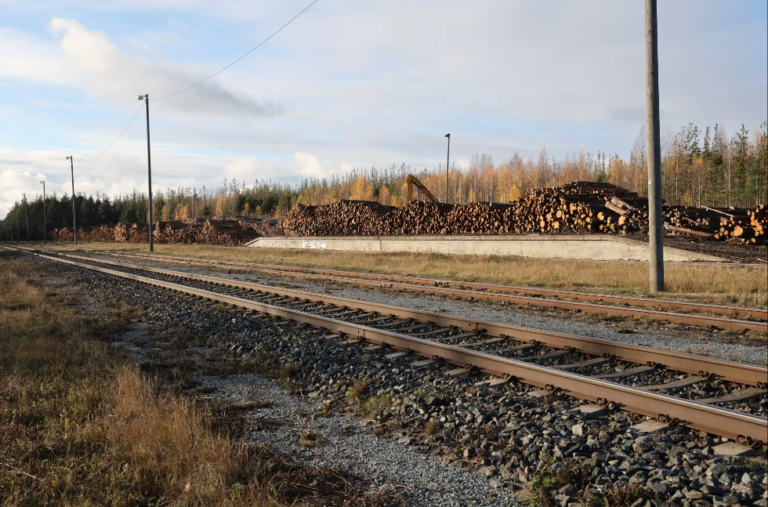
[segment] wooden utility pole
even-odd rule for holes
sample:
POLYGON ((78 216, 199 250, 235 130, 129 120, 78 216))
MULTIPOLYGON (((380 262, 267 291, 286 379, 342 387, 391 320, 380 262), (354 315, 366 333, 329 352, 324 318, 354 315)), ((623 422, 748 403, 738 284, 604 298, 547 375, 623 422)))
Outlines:
POLYGON ((647 128, 648 163, 648 192, 649 202, 648 206, 649 218, 650 293, 664 291, 663 236, 662 225, 663 221, 661 191, 661 157, 660 134, 658 69, 658 40, 657 17, 657 0, 645 0, 645 28, 646 62, 647 128))

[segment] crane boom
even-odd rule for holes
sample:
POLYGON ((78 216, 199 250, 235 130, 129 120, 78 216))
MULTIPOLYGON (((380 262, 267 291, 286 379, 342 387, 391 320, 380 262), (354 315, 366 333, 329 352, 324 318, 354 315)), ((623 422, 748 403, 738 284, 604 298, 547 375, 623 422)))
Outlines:
POLYGON ((437 204, 439 202, 433 195, 416 177, 412 175, 408 175, 406 180, 407 184, 407 190, 408 198, 406 204, 410 203, 413 199, 413 187, 415 186, 419 194, 423 197, 425 201, 437 204))

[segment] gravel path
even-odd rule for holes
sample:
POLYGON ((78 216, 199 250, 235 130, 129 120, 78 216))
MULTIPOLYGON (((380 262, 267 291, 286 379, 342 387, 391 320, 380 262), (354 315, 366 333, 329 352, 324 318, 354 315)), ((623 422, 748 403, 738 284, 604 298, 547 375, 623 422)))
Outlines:
POLYGON ((204 386, 216 389, 215 395, 229 402, 238 403, 269 400, 272 404, 251 414, 252 425, 247 438, 254 442, 261 443, 299 462, 314 466, 338 468, 371 485, 372 492, 378 490, 393 490, 402 495, 409 505, 448 506, 517 505, 510 491, 493 489, 487 480, 475 473, 463 471, 443 463, 437 459, 416 453, 394 439, 373 435, 358 420, 337 415, 319 416, 324 404, 288 394, 275 382, 251 375, 227 377, 204 377, 200 379, 204 386), (320 438, 317 445, 302 447, 299 440, 306 431, 320 438))

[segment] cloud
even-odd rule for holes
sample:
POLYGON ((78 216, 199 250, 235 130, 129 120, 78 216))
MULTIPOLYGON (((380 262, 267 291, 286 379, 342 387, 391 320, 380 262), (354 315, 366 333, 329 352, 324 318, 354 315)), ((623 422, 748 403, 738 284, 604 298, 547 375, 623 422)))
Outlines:
MULTIPOLYGON (((58 41, 41 40, 7 29, 0 30, 0 47, 15 47, 9 56, 3 56, 0 77, 52 83, 82 89, 90 96, 119 101, 134 99, 138 94, 149 93, 151 101, 183 89, 208 77, 211 70, 151 61, 119 49, 104 33, 90 30, 74 19, 52 18, 48 30, 58 41)), ((240 90, 231 88, 213 80, 204 83, 180 95, 161 102, 163 110, 186 114, 222 114, 261 117, 273 116, 281 112, 281 106, 272 99, 256 99, 240 90)))
POLYGON ((3 185, 0 189, 0 216, 4 216, 14 204, 22 202, 22 193, 25 193, 28 201, 34 200, 37 194, 42 195, 42 187, 41 182, 46 178, 41 174, 36 174, 26 171, 23 172, 10 170, 5 170, 0 173, 0 181, 3 185))
POLYGON ((299 152, 294 153, 294 157, 299 174, 305 177, 321 177, 325 174, 323 168, 316 155, 299 152))
MULTIPOLYGON (((644 58, 642 2, 600 0, 536 2, 489 0, 468 5, 460 0, 367 2, 338 0, 318 3, 291 26, 253 54, 201 86, 179 96, 152 105, 153 182, 156 188, 184 185, 220 185, 224 177, 252 182, 255 178, 289 182, 362 168, 410 165, 416 170, 445 163, 445 132, 452 132, 451 163, 466 167, 473 153, 490 153, 498 164, 514 154, 536 158, 543 145, 551 156, 600 151, 627 156, 645 119, 644 58)), ((14 48, 0 55, 0 83, 26 99, 25 88, 34 88, 26 101, 0 103, 0 159, 10 161, 3 169, 57 174, 65 154, 74 153, 79 161, 90 160, 113 141, 138 106, 134 95, 148 92, 151 98, 189 86, 230 62, 301 10, 310 0, 265 1, 106 0, 97 4, 68 0, 28 0, 47 13, 68 13, 76 19, 34 17, 35 23, 18 24, 16 29, 0 28, 0 47, 14 48), (49 25, 49 33, 22 32, 18 27, 49 25), (67 118, 55 114, 71 98, 67 118), (17 135, 23 123, 29 132, 17 135)), ((735 8, 728 0, 680 0, 660 5, 660 63, 662 131, 676 130, 692 121, 701 128, 718 123, 733 133, 743 121, 752 131, 765 119, 767 88, 765 69, 765 6, 760 2, 735 8)), ((78 169, 84 185, 104 185, 101 189, 145 187, 146 149, 141 114, 120 141, 91 168, 78 169)))

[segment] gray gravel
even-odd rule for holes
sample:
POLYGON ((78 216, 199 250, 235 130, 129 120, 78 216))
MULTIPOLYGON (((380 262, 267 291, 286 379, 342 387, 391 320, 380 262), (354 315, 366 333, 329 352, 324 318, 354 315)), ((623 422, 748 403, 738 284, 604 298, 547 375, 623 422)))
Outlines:
POLYGON ((437 459, 416 453, 394 439, 372 435, 359 420, 337 415, 317 417, 317 413, 324 408, 324 404, 288 394, 275 382, 251 375, 227 377, 201 377, 202 385, 216 389, 215 395, 229 402, 271 401, 273 405, 253 412, 250 417, 252 425, 247 437, 253 442, 265 444, 296 461, 314 466, 340 469, 370 484, 373 492, 377 490, 395 490, 405 497, 409 504, 429 506, 458 506, 517 505, 510 491, 492 489, 487 480, 475 473, 463 471, 444 464, 437 459), (311 432, 319 437, 319 444, 304 448, 299 444, 303 432, 311 432), (281 425, 272 429, 276 422, 281 425))
POLYGON ((467 302, 462 300, 378 289, 359 288, 352 285, 323 283, 291 277, 286 277, 229 273, 201 268, 181 267, 177 265, 167 265, 163 267, 193 274, 200 274, 265 284, 277 284, 318 294, 330 294, 335 296, 437 313, 444 313, 461 317, 606 340, 658 349, 691 353, 740 362, 759 363, 768 360, 768 348, 708 339, 703 336, 699 339, 659 334, 638 333, 624 334, 608 327, 552 317, 538 316, 482 301, 467 302))
POLYGON ((391 433, 397 440, 375 438, 361 429, 361 425, 338 415, 327 418, 317 413, 318 402, 284 399, 285 393, 254 390, 250 384, 221 384, 219 391, 232 399, 263 400, 265 394, 277 403, 258 416, 247 438, 273 440, 281 448, 303 460, 340 461, 373 489, 390 484, 413 505, 447 505, 455 494, 459 506, 487 502, 504 505, 505 494, 536 486, 536 477, 548 476, 556 481, 543 491, 560 506, 575 507, 592 498, 602 505, 616 504, 614 495, 639 494, 632 507, 749 505, 768 507, 768 481, 765 451, 753 452, 751 457, 720 457, 718 449, 727 439, 672 426, 656 434, 639 434, 631 426, 646 419, 608 406, 606 414, 592 418, 576 410, 584 402, 557 394, 541 396, 536 390, 514 381, 486 388, 476 382, 486 377, 474 371, 457 377, 447 374, 451 366, 436 362, 426 366, 414 364, 415 356, 385 359, 386 349, 371 350, 363 343, 350 344, 325 332, 272 317, 257 317, 218 305, 210 305, 122 280, 59 265, 60 270, 73 272, 97 298, 118 298, 143 309, 147 320, 189 330, 198 342, 243 364, 267 365, 272 369, 295 363, 295 377, 290 384, 335 410, 348 408, 349 388, 358 381, 366 383, 370 396, 390 397, 390 402, 378 406, 371 426, 391 433), (435 480, 435 472, 424 465, 400 476, 402 466, 398 458, 406 446, 421 453, 436 454, 466 472, 465 477, 479 478, 470 469, 488 477, 488 487, 499 488, 495 498, 488 498, 466 482, 435 480), (308 430, 320 436, 318 444, 303 450, 297 440, 308 430), (385 470, 384 477, 365 475, 366 462, 385 470), (386 465, 376 463, 369 453, 386 457, 386 465), (437 424, 437 433, 426 430, 427 423, 437 424), (447 500, 431 495, 448 493, 447 500), (406 480, 416 481, 417 486, 410 488, 406 480), (358 435, 367 435, 369 439, 357 440, 358 435))

